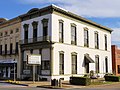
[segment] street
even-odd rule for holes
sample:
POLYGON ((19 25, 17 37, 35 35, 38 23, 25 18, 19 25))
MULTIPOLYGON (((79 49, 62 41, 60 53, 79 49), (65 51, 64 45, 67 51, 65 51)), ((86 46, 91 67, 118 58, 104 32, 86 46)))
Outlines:
MULTIPOLYGON (((0 90, 54 90, 54 89, 40 88, 27 86, 17 85, 7 83, 0 81, 0 90)), ((93 86, 82 87, 80 88, 73 88, 75 89, 72 88, 67 90, 120 90, 120 83, 115 83, 117 84, 107 85, 93 86)), ((59 88, 58 90, 60 90, 59 88)), ((63 90, 62 88, 61 90, 63 90)))

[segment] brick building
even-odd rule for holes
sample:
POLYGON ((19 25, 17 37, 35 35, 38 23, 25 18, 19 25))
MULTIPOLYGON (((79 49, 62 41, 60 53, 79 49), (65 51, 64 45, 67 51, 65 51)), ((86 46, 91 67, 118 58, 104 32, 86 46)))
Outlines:
POLYGON ((112 68, 113 72, 115 75, 119 75, 120 77, 120 47, 119 49, 116 45, 112 45, 112 68))

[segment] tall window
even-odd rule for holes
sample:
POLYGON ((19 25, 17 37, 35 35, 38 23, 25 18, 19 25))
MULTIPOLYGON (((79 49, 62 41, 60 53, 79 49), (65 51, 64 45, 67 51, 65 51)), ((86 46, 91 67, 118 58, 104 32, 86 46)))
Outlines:
POLYGON ((97 54, 95 57, 95 63, 96 73, 99 73, 99 56, 97 54))
POLYGON ((15 48, 17 54, 18 52, 18 42, 16 42, 16 50, 15 48))
POLYGON ((50 70, 50 61, 42 61, 42 70, 50 70))
POLYGON ((11 29, 10 34, 13 34, 13 30, 12 31, 11 29))
POLYGON ((38 22, 34 21, 32 24, 33 28, 33 41, 37 41, 37 32, 38 22))
POLYGON ((5 44, 5 54, 7 54, 7 44, 5 44))
POLYGON ((99 49, 99 39, 98 32, 95 32, 95 48, 98 49, 99 49))
POLYGON ((2 53, 2 45, 0 45, 0 56, 2 53))
POLYGON ((63 38, 64 38, 63 32, 64 30, 63 24, 63 20, 59 20, 59 42, 62 42, 63 44, 64 40, 63 38))
POLYGON ((43 28, 43 35, 44 37, 48 36, 48 19, 44 19, 42 20, 43 28))
POLYGON ((77 44, 77 40, 76 29, 76 25, 72 24, 71 27, 71 44, 76 45, 77 44))
POLYGON ((72 53, 72 74, 77 74, 77 54, 76 53, 72 53))
POLYGON ((10 43, 10 54, 12 54, 13 45, 14 44, 10 43))
POLYGON ((105 72, 108 73, 108 58, 106 56, 105 61, 105 72))
POLYGON ((4 33, 0 32, 0 36, 3 36, 3 34, 4 33))
POLYGON ((85 47, 89 47, 89 37, 88 32, 88 28, 84 28, 84 45, 85 47))
POLYGON ((105 50, 107 50, 107 35, 103 36, 105 37, 105 50))
POLYGON ((19 32, 19 28, 16 28, 16 33, 19 32))
POLYGON ((9 35, 8 34, 7 30, 5 33, 5 36, 9 35))
POLYGON ((24 24, 23 28, 24 26, 24 40, 27 40, 28 38, 28 31, 29 25, 28 24, 24 24))
POLYGON ((60 74, 64 74, 64 52, 60 52, 59 57, 59 72, 60 74))

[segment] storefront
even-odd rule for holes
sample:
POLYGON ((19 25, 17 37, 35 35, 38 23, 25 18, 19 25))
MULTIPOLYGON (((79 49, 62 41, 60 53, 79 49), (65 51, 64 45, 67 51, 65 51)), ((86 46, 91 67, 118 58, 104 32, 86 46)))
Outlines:
POLYGON ((8 59, 6 60, 0 60, 0 79, 13 79, 14 77, 14 72, 16 76, 17 68, 16 70, 17 65, 17 61, 13 59, 8 59), (15 72, 14 70, 15 68, 15 72))

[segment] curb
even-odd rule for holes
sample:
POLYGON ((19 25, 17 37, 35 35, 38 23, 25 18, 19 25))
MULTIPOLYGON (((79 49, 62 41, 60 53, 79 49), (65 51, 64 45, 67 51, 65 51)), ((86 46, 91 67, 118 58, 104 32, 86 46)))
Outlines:
POLYGON ((12 82, 4 82, 7 83, 17 85, 26 86, 30 86, 26 84, 21 84, 12 82))
POLYGON ((52 86, 35 86, 39 88, 43 88, 54 89, 65 89, 63 88, 52 86))

